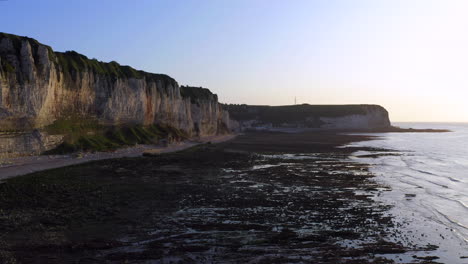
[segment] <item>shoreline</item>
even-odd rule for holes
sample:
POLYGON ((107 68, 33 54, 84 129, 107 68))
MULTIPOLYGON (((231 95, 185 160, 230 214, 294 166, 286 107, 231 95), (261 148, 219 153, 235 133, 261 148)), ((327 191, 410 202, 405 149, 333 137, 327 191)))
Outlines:
POLYGON ((393 205, 392 214, 402 224, 399 228, 403 233, 413 234, 405 243, 416 242, 421 238, 439 247, 434 253, 442 263, 468 263, 462 260, 468 258, 468 236, 466 225, 466 207, 463 203, 467 196, 461 191, 467 186, 462 170, 457 169, 456 157, 464 157, 457 142, 464 142, 456 139, 466 138, 466 123, 463 127, 452 126, 456 135, 407 135, 389 134, 377 142, 355 142, 350 146, 377 146, 385 148, 392 148, 392 152, 387 153, 362 151, 355 154, 353 158, 358 162, 368 163, 372 166, 370 171, 376 175, 375 180, 391 187, 391 191, 385 193, 377 198, 382 202, 393 205), (459 152, 451 151, 458 148, 459 152))
POLYGON ((184 141, 171 144, 166 147, 158 145, 139 145, 131 147, 121 148, 114 151, 104 152, 95 152, 73 153, 65 155, 47 155, 29 156, 0 159, 0 181, 13 177, 19 176, 46 170, 53 169, 95 161, 101 160, 122 158, 127 157, 137 157, 141 156, 147 151, 155 151, 158 153, 169 153, 183 150, 202 144, 210 142, 215 143, 219 143, 231 140, 238 136, 238 134, 228 134, 226 135, 218 135, 202 137, 199 139, 191 139, 184 141))
POLYGON ((363 133, 361 134, 370 133, 368 134, 375 133, 441 133, 454 132, 448 129, 438 129, 426 128, 422 129, 414 128, 404 128, 393 126, 385 128, 361 129, 327 129, 319 128, 321 129, 313 128, 282 128, 278 127, 268 128, 246 128, 242 131, 245 131, 255 133, 255 132, 287 133, 293 134, 300 133, 355 133, 363 133))
MULTIPOLYGON (((59 168, 93 161, 127 157, 136 157, 144 155, 146 152, 148 156, 183 150, 197 145, 209 142, 218 143, 233 139, 240 134, 230 134, 218 136, 207 136, 197 140, 191 139, 176 143, 166 147, 158 145, 138 145, 131 147, 120 148, 114 151, 102 152, 81 152, 62 155, 41 155, 25 156, 9 158, 0 158, 0 181, 13 177, 50 169, 59 168)), ((386 133, 443 133, 452 131, 445 129, 424 129, 402 128, 393 126, 389 128, 362 130, 348 130, 344 129, 334 130, 322 130, 302 128, 276 128, 260 130, 245 130, 249 133, 274 133, 297 134, 305 133, 320 134, 329 134, 333 135, 342 133, 346 133, 360 135, 386 133)), ((375 136, 368 135, 364 140, 368 140, 375 136)))

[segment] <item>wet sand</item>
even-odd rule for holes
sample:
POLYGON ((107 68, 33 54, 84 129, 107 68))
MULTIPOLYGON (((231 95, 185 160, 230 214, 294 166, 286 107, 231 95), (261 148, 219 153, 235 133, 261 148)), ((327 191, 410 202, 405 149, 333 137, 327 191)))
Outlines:
POLYGON ((398 242, 398 221, 387 214, 390 206, 373 199, 389 189, 375 182, 366 164, 354 162, 347 157, 358 148, 335 148, 341 145, 372 138, 363 136, 316 133, 293 134, 269 133, 244 134, 226 143, 201 145, 180 152, 148 157, 104 160, 12 178, 0 185, 0 226, 2 231, 0 245, 0 260, 6 263, 130 263, 398 263, 437 263, 437 257, 430 254, 436 247, 425 242, 405 247, 398 242), (398 262, 398 254, 414 254, 410 262, 398 262))

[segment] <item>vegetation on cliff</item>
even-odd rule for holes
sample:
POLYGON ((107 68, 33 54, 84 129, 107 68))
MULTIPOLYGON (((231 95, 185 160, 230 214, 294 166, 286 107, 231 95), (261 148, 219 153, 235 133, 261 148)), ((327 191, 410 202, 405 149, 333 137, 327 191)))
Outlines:
POLYGON ((212 93, 209 89, 200 87, 183 86, 183 84, 180 88, 180 92, 182 97, 185 98, 190 98, 192 103, 197 105, 199 100, 213 100, 217 101, 218 100, 217 95, 212 93))
POLYGON ((209 89, 201 87, 196 87, 186 86, 182 85, 180 88, 181 96, 184 98, 195 98, 199 99, 210 100, 214 98, 217 99, 217 95, 212 93, 209 89))
POLYGON ((52 56, 54 53, 51 47, 43 44, 32 38, 10 34, 6 33, 0 32, 0 41, 5 38, 6 38, 10 39, 13 45, 13 49, 17 52, 17 55, 19 55, 21 50, 23 40, 29 42, 30 46, 31 46, 32 50, 37 50, 38 46, 42 46, 46 47, 49 53, 49 56, 52 56))
POLYGON ((50 134, 60 134, 65 135, 64 142, 55 148, 44 153, 45 154, 62 154, 80 151, 104 151, 113 150, 125 146, 131 146, 137 144, 157 144, 161 139, 176 140, 182 140, 188 137, 186 133, 176 128, 166 125, 150 125, 146 126, 140 125, 132 125, 108 126, 100 124, 97 120, 78 117, 70 117, 65 119, 61 119, 46 127, 44 130, 50 134))
POLYGON ((375 105, 311 105, 307 104, 280 106, 262 106, 248 105, 224 104, 223 108, 229 112, 231 118, 235 120, 253 120, 255 119, 275 125, 284 123, 305 122, 306 120, 319 122, 319 118, 324 117, 340 117, 350 115, 366 115, 368 107, 380 108, 386 112, 386 111, 383 107, 375 105))
POLYGON ((150 73, 132 68, 133 67, 120 65, 118 62, 114 61, 108 63, 100 61, 96 59, 90 59, 84 55, 78 53, 74 51, 67 51, 65 52, 55 52, 54 55, 56 63, 62 71, 73 76, 80 72, 92 72, 96 74, 116 78, 126 78, 145 79, 150 82, 156 82, 161 81, 165 84, 170 84, 175 83, 175 80, 167 75, 150 73))
MULTIPOLYGON (((175 140, 189 136, 210 135, 228 130, 224 115, 218 114, 219 108, 216 96, 207 89, 186 86, 181 88, 173 78, 164 74, 155 74, 137 70, 129 66, 123 66, 114 61, 108 63, 89 58, 74 51, 54 52, 51 47, 43 45, 32 38, 0 33, 0 83, 3 89, 0 102, 0 131, 29 133, 43 129, 50 134, 65 136, 65 142, 54 152, 66 152, 80 150, 103 150, 114 149, 122 145, 145 144, 154 143, 163 138, 174 138, 175 140), (101 121, 106 125, 99 124, 97 120, 101 121)), ((46 146, 52 146, 59 142, 61 137, 53 137, 52 144, 41 144, 51 139, 46 136, 37 138, 38 151, 46 146)), ((14 149, 8 149, 7 153, 16 153, 14 149)))
MULTIPOLYGON (((70 77, 75 80, 84 72, 91 72, 98 75, 109 77, 113 79, 126 78, 144 79, 149 82, 161 82, 163 87, 170 85, 176 86, 176 81, 168 75, 151 73, 135 69, 129 66, 121 65, 117 61, 103 62, 96 59, 90 59, 86 56, 75 51, 56 52, 49 46, 44 45, 32 38, 14 35, 0 32, 0 42, 5 38, 11 40, 15 54, 19 58, 21 55, 21 49, 24 41, 27 41, 31 47, 32 54, 34 58, 34 62, 38 68, 40 68, 38 54, 38 50, 39 46, 47 47, 49 59, 56 64, 56 70, 63 73, 66 77, 70 77)), ((218 100, 217 95, 212 93, 209 89, 200 87, 182 86, 180 88, 181 97, 186 98, 190 98, 192 103, 197 104, 199 100, 218 100)), ((3 54, 0 49, 0 72, 13 73, 19 71, 9 61, 7 57, 12 54, 3 54)), ((20 77, 18 81, 23 81, 20 77)))
MULTIPOLYGON (((38 50, 39 46, 47 47, 49 59, 57 64, 57 71, 61 70, 68 76, 76 78, 79 72, 92 72, 96 74, 117 78, 128 78, 145 79, 151 82, 156 82, 160 81, 166 84, 175 83, 175 80, 167 75, 150 73, 143 71, 137 70, 129 66, 123 66, 114 61, 108 63, 89 58, 74 51, 58 52, 54 52, 51 47, 44 45, 32 38, 14 35, 0 32, 0 41, 5 38, 11 39, 16 55, 20 56, 23 41, 27 41, 31 47, 32 52, 36 65, 39 61, 38 56, 38 50)), ((14 72, 16 69, 9 63, 7 58, 0 53, 0 71, 7 72, 14 72)))
POLYGON ((0 56, 0 72, 12 73, 15 72, 15 67, 10 64, 7 60, 3 59, 0 56))

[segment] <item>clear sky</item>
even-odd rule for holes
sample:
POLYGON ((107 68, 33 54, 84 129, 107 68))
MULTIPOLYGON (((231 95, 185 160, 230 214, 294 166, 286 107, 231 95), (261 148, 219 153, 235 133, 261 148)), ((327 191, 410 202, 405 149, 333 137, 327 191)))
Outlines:
POLYGON ((362 103, 379 104, 389 109, 391 121, 468 121, 468 0, 341 0, 146 0, 0 0, 0 31, 32 37, 60 51, 72 50, 103 61, 115 61, 135 68, 157 73, 165 73, 173 77, 181 84, 206 87, 218 94, 221 102, 278 105, 293 104, 296 96, 299 103, 322 104, 349 104, 362 103))

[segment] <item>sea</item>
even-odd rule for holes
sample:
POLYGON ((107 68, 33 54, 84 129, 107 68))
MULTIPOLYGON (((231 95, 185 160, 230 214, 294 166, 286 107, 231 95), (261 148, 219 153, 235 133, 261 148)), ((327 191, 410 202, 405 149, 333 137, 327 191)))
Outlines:
POLYGON ((389 212, 395 219, 395 232, 399 233, 394 239, 403 244, 423 248, 435 248, 431 251, 410 252, 404 256, 398 256, 397 262, 410 260, 414 253, 438 257, 435 261, 443 263, 468 263, 468 123, 394 123, 393 125, 405 128, 419 128, 448 129, 453 132, 441 133, 388 133, 370 134, 378 137, 373 140, 354 143, 350 146, 369 147, 379 149, 384 149, 388 151, 360 151, 352 154, 352 158, 358 162, 364 162, 372 165, 371 170, 376 176, 375 180, 389 187, 389 191, 384 192, 374 199, 393 206, 389 212))

